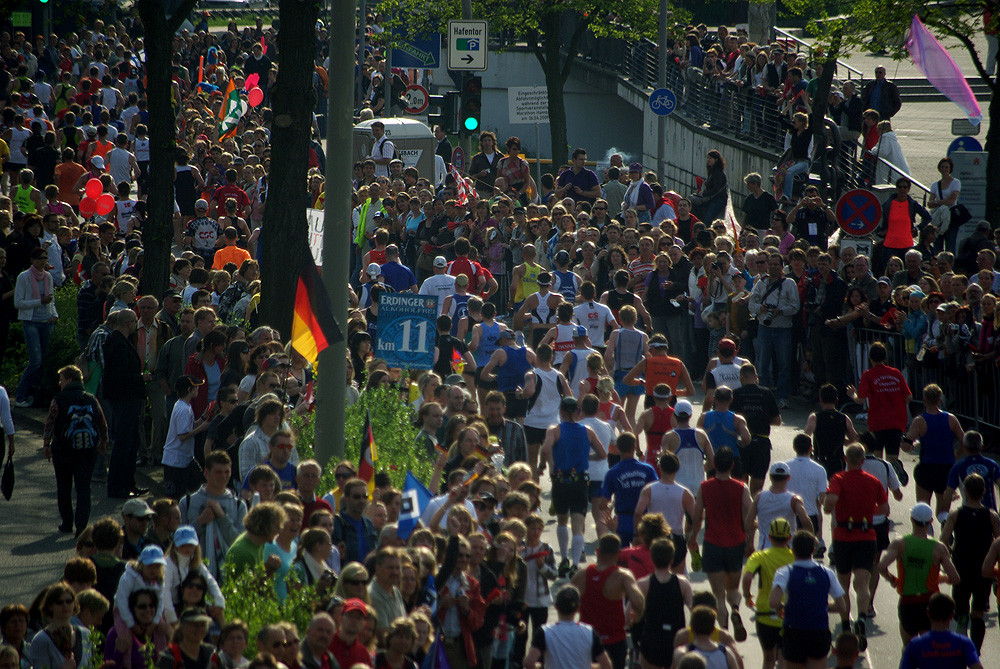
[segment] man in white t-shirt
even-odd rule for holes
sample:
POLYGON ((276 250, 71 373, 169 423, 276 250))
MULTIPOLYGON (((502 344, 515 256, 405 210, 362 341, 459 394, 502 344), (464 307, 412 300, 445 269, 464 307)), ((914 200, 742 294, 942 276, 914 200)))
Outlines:
POLYGON ((574 585, 567 585, 560 589, 555 598, 555 606, 558 617, 557 622, 545 625, 533 634, 532 644, 525 659, 524 666, 534 668, 540 666, 540 661, 544 659, 545 669, 575 669, 592 666, 596 663, 600 669, 611 669, 612 665, 610 658, 604 650, 597 632, 588 624, 575 622, 575 618, 580 607, 581 597, 580 591, 574 585))
POLYGON ((384 123, 380 120, 374 120, 370 127, 374 141, 371 152, 369 156, 376 164, 375 176, 380 176, 389 177, 389 163, 393 160, 395 153, 395 149, 394 145, 385 135, 385 128, 384 123))
POLYGON ((802 499, 806 514, 812 523, 818 542, 816 558, 821 560, 825 553, 826 547, 822 537, 822 516, 820 512, 823 497, 827 487, 826 469, 810 457, 812 449, 812 438, 805 434, 797 434, 793 440, 793 448, 797 456, 786 463, 791 475, 786 487, 789 492, 799 495, 802 499))
POLYGON ((447 274, 447 270, 448 262, 444 256, 436 256, 433 261, 433 270, 434 274, 423 281, 418 294, 423 295, 432 295, 438 297, 437 309, 439 317, 443 312, 443 307, 445 298, 455 293, 455 277, 447 274))
POLYGON ((606 332, 617 327, 617 323, 611 310, 608 306, 596 300, 596 288, 593 282, 587 281, 580 286, 580 296, 583 301, 574 307, 574 318, 576 322, 585 327, 592 345, 603 350, 606 342, 606 332))

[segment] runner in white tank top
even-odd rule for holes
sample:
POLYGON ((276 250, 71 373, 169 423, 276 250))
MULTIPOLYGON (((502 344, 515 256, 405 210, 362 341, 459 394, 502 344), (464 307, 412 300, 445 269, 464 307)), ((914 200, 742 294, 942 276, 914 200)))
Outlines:
POLYGON ((557 308, 557 322, 544 336, 540 343, 552 345, 554 352, 554 366, 560 365, 566 353, 574 348, 574 335, 578 326, 573 321, 573 305, 567 302, 561 302, 557 308))
POLYGON ((559 424, 559 406, 562 396, 560 385, 562 377, 558 371, 553 369, 545 370, 536 367, 532 371, 534 375, 534 393, 525 396, 529 401, 529 408, 524 420, 524 426, 545 430, 551 425, 559 424))
POLYGON ((661 480, 648 485, 650 493, 650 503, 645 513, 661 513, 674 533, 683 532, 684 524, 684 513, 683 498, 685 492, 693 494, 687 487, 675 482, 665 482, 661 480))
POLYGON ((790 470, 786 462, 773 462, 769 471, 771 482, 770 487, 760 491, 753 502, 745 524, 748 539, 752 539, 755 531, 753 520, 757 520, 757 528, 761 528, 760 535, 756 543, 748 541, 747 548, 749 554, 755 544, 760 551, 771 546, 767 529, 775 518, 781 517, 787 519, 794 532, 797 527, 815 531, 807 515, 802 497, 787 490, 787 486, 790 476, 790 470))

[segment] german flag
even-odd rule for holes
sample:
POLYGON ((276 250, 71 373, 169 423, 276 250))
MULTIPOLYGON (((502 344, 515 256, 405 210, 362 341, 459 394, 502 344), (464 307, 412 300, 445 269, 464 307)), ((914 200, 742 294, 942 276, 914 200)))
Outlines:
POLYGON ((371 498, 374 490, 374 479, 375 471, 374 464, 378 458, 376 445, 371 427, 370 414, 366 409, 366 416, 364 425, 362 430, 361 441, 360 457, 358 469, 358 478, 366 481, 368 497, 371 498))
POLYGON ((295 299, 291 339, 293 348, 311 363, 315 363, 318 354, 330 344, 338 342, 344 338, 333 314, 329 295, 321 280, 310 252, 306 251, 304 256, 305 260, 298 281, 295 299))

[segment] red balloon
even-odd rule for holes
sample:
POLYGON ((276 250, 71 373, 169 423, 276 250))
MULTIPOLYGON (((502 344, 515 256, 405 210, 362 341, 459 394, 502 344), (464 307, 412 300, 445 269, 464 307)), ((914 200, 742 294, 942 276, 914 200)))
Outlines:
POLYGON ((86 196, 91 199, 96 200, 100 197, 104 190, 102 182, 98 179, 94 178, 88 181, 85 188, 86 196))
POLYGON ((249 103, 251 107, 255 107, 261 104, 264 96, 262 90, 258 87, 254 87, 249 91, 248 98, 249 103))
POLYGON ((110 213, 115 208, 115 201, 113 196, 109 193, 105 193, 98 198, 96 202, 96 211, 99 216, 104 216, 110 213))
POLYGON ((83 216, 88 217, 94 215, 97 203, 95 199, 90 197, 84 197, 81 201, 79 207, 80 212, 83 216))

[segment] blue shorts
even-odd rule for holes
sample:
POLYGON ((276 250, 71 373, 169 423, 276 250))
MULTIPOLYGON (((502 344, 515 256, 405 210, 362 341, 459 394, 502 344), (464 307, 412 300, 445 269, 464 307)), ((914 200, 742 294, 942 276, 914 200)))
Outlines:
POLYGON ((619 370, 614 372, 614 387, 619 396, 623 398, 629 395, 641 396, 645 395, 645 387, 643 384, 633 385, 628 385, 622 382, 629 370, 619 370))

